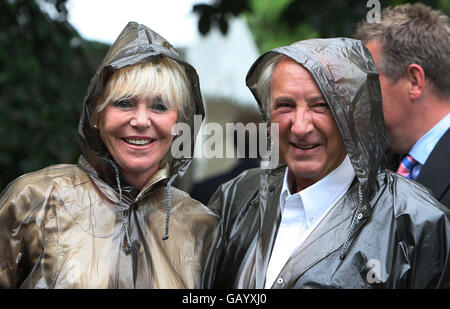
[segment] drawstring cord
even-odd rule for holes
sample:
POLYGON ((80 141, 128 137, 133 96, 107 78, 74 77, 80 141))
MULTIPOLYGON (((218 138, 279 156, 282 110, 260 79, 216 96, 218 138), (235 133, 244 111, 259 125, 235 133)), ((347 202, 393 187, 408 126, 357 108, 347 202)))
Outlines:
POLYGON ((122 228, 124 231, 124 236, 126 243, 125 252, 128 253, 131 251, 132 246, 129 233, 128 224, 128 219, 125 215, 125 208, 123 202, 123 197, 120 182, 119 172, 117 167, 113 160, 107 159, 106 161, 112 166, 115 172, 117 185, 118 186, 119 194, 119 202, 120 206, 119 211, 122 224, 122 228))
MULTIPOLYGON (((111 165, 115 172, 117 185, 119 190, 120 216, 122 223, 122 228, 124 231, 124 236, 126 243, 125 249, 126 253, 130 252, 132 248, 131 239, 129 234, 128 223, 128 219, 125 215, 125 208, 123 202, 123 198, 122 191, 120 183, 119 171, 114 161, 107 159, 107 163, 111 165)), ((176 172, 169 180, 166 187, 166 194, 167 210, 165 226, 165 233, 162 237, 162 240, 167 240, 169 237, 169 224, 171 212, 172 199, 171 194, 171 188, 172 184, 175 180, 178 175, 176 172)))
MULTIPOLYGON (((126 246, 124 249, 126 253, 132 252, 132 259, 133 279, 134 287, 136 288, 137 277, 138 271, 138 260, 140 245, 138 241, 134 240, 132 245, 131 240, 129 233, 128 224, 128 219, 125 215, 125 208, 123 202, 123 198, 122 189, 120 183, 120 176, 118 168, 114 161, 107 159, 107 163, 111 165, 115 172, 117 185, 119 192, 119 202, 120 206, 119 211, 122 224, 122 228, 124 231, 124 237, 126 242, 126 246)), ((169 180, 166 187, 167 203, 167 212, 165 225, 165 233, 161 239, 166 240, 169 238, 169 224, 172 201, 171 194, 171 185, 179 174, 174 174, 169 180)))
POLYGON ((162 237, 162 240, 166 241, 169 237, 169 222, 170 218, 172 201, 171 196, 171 185, 178 175, 177 173, 173 175, 169 180, 166 187, 166 194, 167 210, 165 226, 165 233, 162 237))

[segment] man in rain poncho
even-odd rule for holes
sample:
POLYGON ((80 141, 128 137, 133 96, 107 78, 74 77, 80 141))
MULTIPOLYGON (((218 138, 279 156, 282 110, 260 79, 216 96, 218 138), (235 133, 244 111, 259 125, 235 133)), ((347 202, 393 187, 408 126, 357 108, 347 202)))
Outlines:
MULTIPOLYGON (((370 54, 360 41, 344 38, 309 40, 278 48, 263 54, 252 66, 247 76, 247 84, 257 100, 264 117, 270 124, 278 124, 279 133, 278 148, 283 162, 274 168, 249 170, 219 188, 209 202, 209 207, 222 216, 220 231, 215 244, 215 253, 210 259, 205 279, 209 286, 231 288, 439 288, 450 286, 450 224, 448 211, 420 185, 383 168, 383 156, 387 143, 378 76, 370 54)), ((278 141, 273 130, 271 140, 278 141)))

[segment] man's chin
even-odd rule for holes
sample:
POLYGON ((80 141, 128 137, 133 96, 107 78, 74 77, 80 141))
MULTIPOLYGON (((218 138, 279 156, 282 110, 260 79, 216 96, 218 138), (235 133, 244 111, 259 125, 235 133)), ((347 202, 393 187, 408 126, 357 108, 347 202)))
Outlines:
POLYGON ((296 164, 290 165, 288 163, 289 170, 291 174, 295 180, 297 184, 301 183, 311 185, 320 180, 321 171, 319 168, 312 166, 304 166, 296 164))

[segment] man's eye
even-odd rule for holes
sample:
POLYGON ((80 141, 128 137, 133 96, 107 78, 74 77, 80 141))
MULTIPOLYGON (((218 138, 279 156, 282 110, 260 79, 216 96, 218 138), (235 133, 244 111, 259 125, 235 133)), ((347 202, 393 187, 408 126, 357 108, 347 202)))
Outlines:
POLYGON ((120 99, 115 101, 114 100, 113 105, 114 107, 123 108, 129 108, 133 106, 133 102, 129 99, 120 99))
POLYGON ((292 107, 291 106, 291 104, 286 102, 280 102, 275 104, 275 109, 286 108, 292 107))
POLYGON ((321 103, 316 103, 311 107, 314 109, 320 111, 328 111, 330 109, 329 105, 325 102, 321 103))

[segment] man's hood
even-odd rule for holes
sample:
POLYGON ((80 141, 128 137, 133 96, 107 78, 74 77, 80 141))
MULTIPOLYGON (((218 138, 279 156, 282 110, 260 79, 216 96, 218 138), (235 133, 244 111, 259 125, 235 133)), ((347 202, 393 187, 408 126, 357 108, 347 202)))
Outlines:
POLYGON ((336 122, 365 198, 370 199, 376 186, 376 176, 380 168, 388 142, 382 109, 381 92, 377 72, 371 54, 360 41, 346 38, 337 38, 335 39, 315 39, 302 41, 286 46, 274 49, 260 56, 252 66, 246 78, 247 85, 253 93, 265 118, 270 122, 270 116, 268 110, 263 104, 256 91, 256 86, 264 64, 279 53, 291 58, 308 70, 313 77, 330 107, 336 122))
MULTIPOLYGON (((192 89, 193 112, 187 121, 191 128, 191 154, 195 144, 194 115, 204 116, 204 110, 201 95, 198 76, 194 68, 182 59, 173 46, 166 40, 158 34, 145 26, 131 21, 124 29, 110 48, 91 81, 84 99, 83 109, 79 124, 78 135, 84 158, 95 171, 97 177, 101 178, 113 187, 116 183, 116 175, 113 169, 105 162, 111 158, 98 132, 91 122, 91 115, 110 77, 119 69, 137 64, 152 62, 162 57, 169 57, 184 67, 192 89)), ((172 158, 170 149, 166 157, 170 165, 169 177, 175 175, 182 176, 186 171, 192 158, 172 158)), ((182 137, 176 135, 174 142, 178 138, 182 137)))

